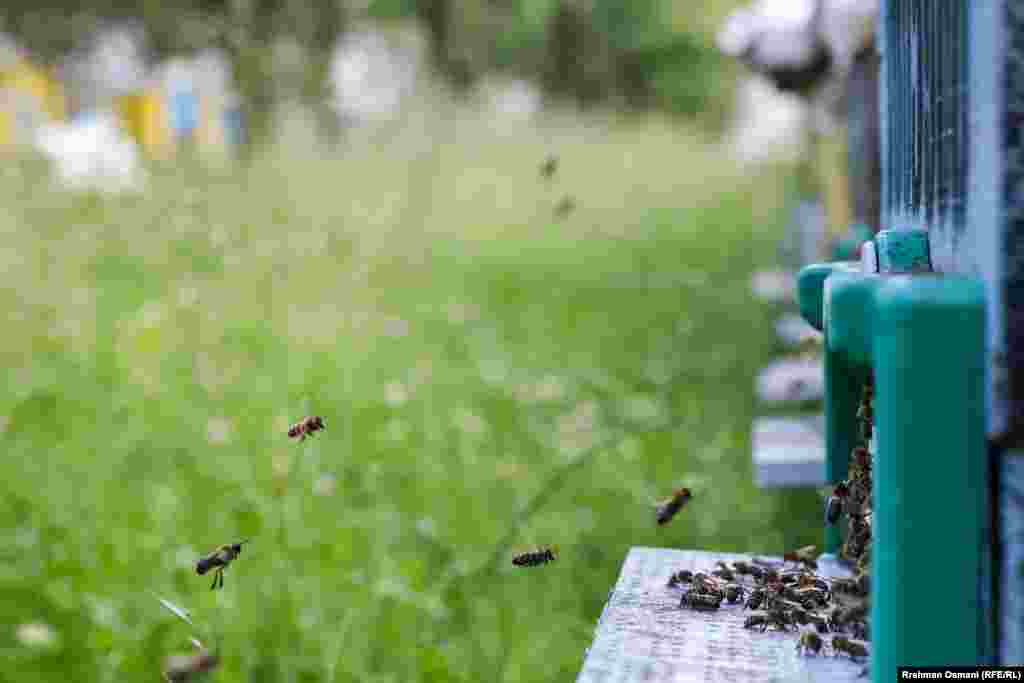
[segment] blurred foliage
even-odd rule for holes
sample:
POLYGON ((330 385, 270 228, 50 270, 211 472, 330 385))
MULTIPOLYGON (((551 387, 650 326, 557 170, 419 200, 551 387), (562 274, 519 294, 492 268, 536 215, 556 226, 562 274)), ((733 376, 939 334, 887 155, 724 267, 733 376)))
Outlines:
POLYGON ((584 105, 610 101, 634 109, 654 108, 688 116, 705 113, 705 121, 716 122, 723 116, 722 85, 730 82, 727 64, 713 47, 704 15, 735 3, 715 0, 692 3, 692 20, 679 21, 679 6, 671 0, 489 0, 373 0, 358 9, 337 0, 141 0, 136 3, 96 0, 86 8, 75 2, 8 0, 0 10, 0 27, 15 34, 42 62, 56 62, 86 38, 98 19, 138 19, 146 28, 153 58, 213 46, 228 48, 235 62, 237 79, 251 111, 250 122, 258 139, 275 96, 268 84, 270 46, 276 38, 291 37, 306 49, 311 64, 303 91, 310 102, 323 99, 329 51, 349 23, 364 16, 380 19, 419 19, 424 23, 431 41, 434 65, 457 87, 466 88, 487 71, 512 72, 541 80, 549 96, 570 98, 584 105))
POLYGON ((463 110, 457 130, 438 122, 430 165, 409 162, 424 132, 399 125, 392 135, 354 141, 340 158, 295 158, 286 147, 265 149, 253 164, 230 173, 182 164, 154 165, 147 193, 107 198, 54 191, 39 168, 10 163, 0 167, 0 302, 10 322, 0 344, 0 546, 0 681, 155 681, 164 656, 190 650, 191 627, 161 607, 156 595, 188 610, 196 625, 218 635, 223 659, 216 681, 494 681, 532 683, 573 679, 626 552, 634 545, 771 553, 817 541, 821 533, 820 500, 814 491, 759 490, 753 482, 749 440, 755 375, 773 353, 775 308, 749 296, 751 272, 770 265, 783 220, 783 173, 742 177, 718 148, 664 117, 575 115, 511 135, 494 135, 493 120, 463 110), (252 535, 254 541, 215 594, 191 564, 219 543, 252 535), (680 483, 705 493, 664 529, 652 523, 652 503, 680 483), (515 572, 507 557, 517 545, 560 543, 563 558, 538 572, 515 572), (328 430, 300 446, 284 436, 288 423, 306 414, 324 414, 328 430), (539 178, 538 166, 555 149, 562 160, 551 182, 539 178), (552 207, 567 194, 578 204, 571 217, 553 222, 552 207))

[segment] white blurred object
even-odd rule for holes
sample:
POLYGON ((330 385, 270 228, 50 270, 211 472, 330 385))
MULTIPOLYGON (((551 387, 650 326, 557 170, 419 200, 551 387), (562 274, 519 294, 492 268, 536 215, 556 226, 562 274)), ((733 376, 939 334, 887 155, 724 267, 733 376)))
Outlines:
POLYGON ((480 91, 491 113, 500 119, 514 121, 527 121, 539 113, 542 107, 542 96, 539 88, 532 83, 522 79, 511 79, 487 76, 480 81, 480 91))
POLYGON ((142 185, 143 177, 137 146, 121 130, 115 116, 107 111, 81 117, 71 124, 53 124, 42 127, 37 133, 36 142, 38 149, 52 161, 57 179, 63 187, 73 190, 93 190, 105 193, 140 190, 142 185))
POLYGON ((821 131, 831 128, 842 114, 840 108, 849 72, 857 55, 872 45, 879 11, 878 0, 759 0, 747 8, 736 11, 729 16, 717 37, 718 46, 725 54, 738 58, 753 71, 767 78, 781 91, 796 93, 811 100, 812 124, 821 131))
POLYGON ((392 119, 396 116, 403 100, 414 88, 422 57, 422 36, 410 30, 386 33, 381 29, 362 28, 345 35, 336 47, 330 66, 330 80, 334 91, 333 106, 343 120, 358 122, 392 119))
POLYGON ((141 88, 145 80, 147 69, 143 54, 144 50, 145 33, 141 25, 129 23, 111 25, 101 30, 97 35, 92 51, 91 59, 94 79, 113 96, 135 92, 141 88))
POLYGON ((805 133, 809 112, 808 103, 794 94, 779 92, 764 77, 754 76, 743 80, 737 85, 736 100, 736 117, 728 141, 731 156, 741 163, 757 163, 775 159, 794 162, 804 153, 805 133))

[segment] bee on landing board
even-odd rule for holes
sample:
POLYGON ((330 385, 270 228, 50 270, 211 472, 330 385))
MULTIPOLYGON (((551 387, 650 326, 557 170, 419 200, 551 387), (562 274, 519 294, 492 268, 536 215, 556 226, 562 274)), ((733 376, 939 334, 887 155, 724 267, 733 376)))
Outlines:
POLYGON ((210 589, 215 590, 218 586, 223 587, 223 574, 228 565, 240 555, 242 545, 250 541, 247 539, 234 544, 223 545, 208 555, 198 560, 196 564, 196 574, 203 575, 213 569, 215 573, 214 581, 210 589))
POLYGON ((316 416, 309 416, 289 428, 288 432, 288 436, 293 439, 297 438, 300 442, 304 441, 306 437, 317 431, 325 429, 325 425, 322 417, 316 416))
POLYGON ((783 557, 784 561, 789 562, 794 562, 802 564, 813 569, 817 569, 816 554, 816 546, 810 545, 798 549, 794 551, 785 553, 783 557))
POLYGON ((655 509, 657 525, 661 526, 672 520, 679 511, 685 506, 692 496, 690 489, 686 488, 682 488, 675 491, 671 497, 657 504, 655 509))
POLYGON ((557 560, 557 546, 545 546, 532 551, 520 553, 516 555, 511 559, 514 566, 529 567, 542 565, 557 560))

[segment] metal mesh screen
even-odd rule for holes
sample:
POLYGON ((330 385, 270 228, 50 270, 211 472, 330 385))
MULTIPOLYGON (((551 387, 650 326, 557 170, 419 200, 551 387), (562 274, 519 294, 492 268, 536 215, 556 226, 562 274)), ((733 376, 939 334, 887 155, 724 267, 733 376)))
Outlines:
POLYGON ((955 243, 965 230, 967 153, 967 4, 959 0, 888 0, 884 5, 881 38, 883 56, 882 91, 883 159, 883 228, 912 227, 947 233, 932 236, 932 240, 955 243))

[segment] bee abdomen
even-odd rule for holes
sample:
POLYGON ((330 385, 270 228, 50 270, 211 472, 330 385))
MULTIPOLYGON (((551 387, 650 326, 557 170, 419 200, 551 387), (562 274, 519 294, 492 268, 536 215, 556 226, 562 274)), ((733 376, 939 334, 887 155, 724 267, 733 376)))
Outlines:
POLYGON ((201 558, 196 564, 196 571, 198 575, 202 575, 221 564, 219 557, 201 558))
POLYGON ((532 552, 528 552, 515 556, 512 560, 513 564, 517 566, 537 566, 556 560, 555 556, 552 550, 550 548, 532 552))

